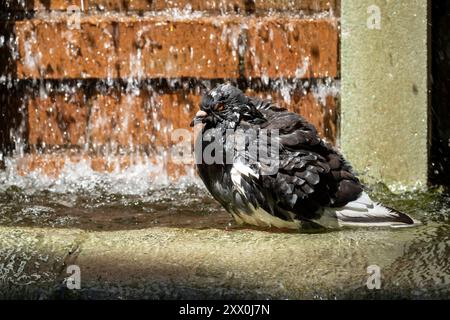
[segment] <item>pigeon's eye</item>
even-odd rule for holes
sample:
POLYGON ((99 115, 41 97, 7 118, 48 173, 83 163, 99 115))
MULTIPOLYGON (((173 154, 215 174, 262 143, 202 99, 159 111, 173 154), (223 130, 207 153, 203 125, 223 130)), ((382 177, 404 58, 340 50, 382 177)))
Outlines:
POLYGON ((225 104, 223 103, 219 103, 215 106, 215 110, 220 112, 224 110, 225 108, 225 104))

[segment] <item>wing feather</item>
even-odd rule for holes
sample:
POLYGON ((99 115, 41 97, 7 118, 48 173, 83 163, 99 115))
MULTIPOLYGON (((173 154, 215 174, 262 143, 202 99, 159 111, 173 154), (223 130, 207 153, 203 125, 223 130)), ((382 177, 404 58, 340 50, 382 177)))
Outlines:
POLYGON ((322 140, 314 127, 299 115, 278 107, 268 101, 261 101, 253 100, 267 121, 257 125, 259 129, 275 129, 279 131, 280 156, 279 163, 279 169, 277 173, 272 175, 260 175, 261 186, 270 187, 274 195, 274 199, 282 209, 290 209, 299 215, 308 219, 313 217, 324 207, 342 206, 357 199, 362 193, 362 186, 349 165, 337 150, 322 140))

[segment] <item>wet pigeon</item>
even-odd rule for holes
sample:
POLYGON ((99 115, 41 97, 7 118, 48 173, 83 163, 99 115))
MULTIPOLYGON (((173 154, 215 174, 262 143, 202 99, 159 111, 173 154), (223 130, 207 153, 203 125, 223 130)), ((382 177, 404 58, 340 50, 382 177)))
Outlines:
POLYGON ((270 101, 247 97, 242 91, 230 84, 222 84, 204 95, 198 112, 191 123, 197 132, 195 154, 198 173, 210 193, 234 217, 237 222, 266 227, 297 229, 308 226, 331 228, 346 226, 407 226, 416 223, 409 216, 375 202, 363 191, 363 186, 353 172, 351 167, 337 150, 319 137, 315 128, 302 117, 277 106, 270 101))

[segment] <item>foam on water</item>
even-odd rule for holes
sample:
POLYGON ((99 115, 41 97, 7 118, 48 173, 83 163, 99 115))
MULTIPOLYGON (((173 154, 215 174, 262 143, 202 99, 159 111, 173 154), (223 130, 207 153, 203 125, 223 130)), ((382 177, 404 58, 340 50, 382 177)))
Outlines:
MULTIPOLYGON (((17 171, 19 159, 7 157, 4 159, 5 165, 5 170, 0 172, 0 193, 11 187, 16 187, 28 193, 47 191, 60 194, 69 193, 85 193, 98 192, 110 194, 137 195, 144 195, 150 190, 167 187, 173 185, 174 181, 168 175, 162 159, 155 160, 157 164, 153 161, 147 160, 143 160, 121 169, 119 165, 115 166, 111 172, 101 172, 93 170, 91 164, 91 160, 85 159, 75 162, 66 160, 62 169, 58 175, 52 176, 39 170, 34 170, 24 174, 17 171)), ((195 176, 193 168, 188 168, 187 173, 176 180, 176 185, 180 188, 194 185, 200 187, 202 184, 198 177, 195 176)))

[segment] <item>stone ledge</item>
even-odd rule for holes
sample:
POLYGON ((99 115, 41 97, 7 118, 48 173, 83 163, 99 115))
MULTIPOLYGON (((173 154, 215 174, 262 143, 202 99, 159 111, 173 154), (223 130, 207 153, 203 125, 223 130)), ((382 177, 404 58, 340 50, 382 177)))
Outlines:
POLYGON ((156 228, 140 230, 105 232, 87 232, 78 230, 0 227, 0 257, 9 257, 6 263, 0 260, 2 276, 0 297, 33 297, 50 298, 61 297, 122 299, 127 298, 214 298, 219 299, 242 298, 327 299, 358 298, 403 298, 414 297, 416 291, 426 292, 427 288, 433 290, 428 296, 441 298, 450 296, 445 268, 435 268, 428 255, 418 256, 408 256, 409 248, 421 246, 426 250, 427 243, 414 241, 420 233, 434 234, 439 229, 431 225, 407 230, 376 230, 372 232, 361 230, 351 230, 321 234, 285 234, 251 230, 229 231, 211 229, 199 230, 168 228, 156 228), (63 290, 62 282, 68 264, 77 264, 81 270, 81 291, 63 290), (382 269, 383 285, 381 290, 368 290, 365 285, 368 276, 367 266, 377 264, 382 269), (411 273, 424 267, 424 263, 433 273, 422 273, 424 277, 411 277, 411 273), (11 280, 15 283, 15 292, 11 291, 11 280), (5 272, 7 266, 16 273, 5 272), (36 275, 46 275, 45 280, 36 275), (34 267, 39 261, 39 268, 34 267))

